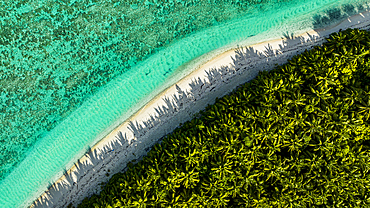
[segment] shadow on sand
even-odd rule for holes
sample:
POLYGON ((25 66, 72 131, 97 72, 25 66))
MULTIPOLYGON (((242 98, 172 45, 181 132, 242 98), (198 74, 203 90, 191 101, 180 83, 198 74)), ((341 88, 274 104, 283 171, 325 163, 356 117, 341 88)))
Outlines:
MULTIPOLYGON (((189 83, 189 90, 184 90, 176 85, 177 93, 170 98, 167 97, 163 98, 165 105, 155 108, 156 115, 150 115, 149 119, 140 122, 136 121, 130 121, 127 130, 133 133, 134 138, 128 138, 127 134, 120 132, 116 136, 116 140, 111 142, 99 151, 89 149, 85 155, 89 159, 84 162, 78 160, 73 171, 64 171, 64 180, 55 183, 50 185, 44 195, 34 202, 30 207, 70 207, 75 206, 80 203, 84 196, 78 197, 81 190, 89 189, 87 196, 98 193, 105 183, 98 184, 94 182, 97 177, 103 178, 106 183, 112 175, 118 172, 124 172, 127 168, 127 162, 137 163, 156 143, 160 143, 165 135, 171 132, 185 122, 195 117, 197 112, 191 109, 204 109, 206 105, 215 103, 215 97, 220 97, 226 95, 243 83, 257 76, 258 71, 273 69, 276 64, 284 63, 288 59, 316 45, 322 44, 328 36, 324 36, 321 32, 317 30, 317 35, 311 35, 307 34, 307 37, 297 37, 292 34, 288 33, 283 34, 282 43, 276 49, 269 44, 262 50, 258 50, 252 47, 244 48, 238 48, 235 52, 235 57, 232 57, 233 62, 231 66, 224 66, 217 69, 213 68, 206 71, 207 75, 205 79, 198 78, 189 83), (122 166, 115 171, 109 170, 106 166, 107 161, 119 161, 121 154, 127 155, 124 162, 116 163, 122 166), (140 155, 135 155, 133 149, 141 149, 140 155), (205 102, 195 102, 202 99, 205 102), (144 141, 150 139, 150 142, 144 141), (131 157, 127 156, 131 153, 131 157)), ((325 15, 315 16, 313 23, 316 29, 334 20, 342 19, 354 14, 365 8, 356 8, 351 5, 343 5, 342 10, 338 9, 328 10, 325 15)), ((368 29, 367 26, 359 29, 368 29)))

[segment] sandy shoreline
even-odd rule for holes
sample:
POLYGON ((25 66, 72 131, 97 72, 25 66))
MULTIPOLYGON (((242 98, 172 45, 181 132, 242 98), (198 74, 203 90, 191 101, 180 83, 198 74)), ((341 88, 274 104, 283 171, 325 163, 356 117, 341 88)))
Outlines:
MULTIPOLYGON (((156 142, 165 135, 173 131, 179 124, 191 119, 198 112, 214 102, 215 98, 224 96, 241 84, 252 79, 257 75, 259 70, 266 70, 273 69, 276 64, 283 64, 290 58, 316 45, 322 44, 328 35, 341 29, 352 28, 370 29, 370 12, 364 12, 348 18, 340 23, 330 27, 309 31, 294 38, 288 39, 280 39, 264 42, 250 46, 255 50, 239 51, 239 57, 235 57, 236 47, 214 57, 209 61, 197 68, 187 76, 162 92, 93 147, 90 152, 80 159, 78 163, 74 166, 62 177, 49 188, 31 207, 65 207, 70 203, 76 207, 84 198, 100 191, 100 184, 106 183, 111 175, 123 171, 128 162, 138 159, 147 153, 156 142), (255 53, 256 49, 260 53, 255 53)), ((240 47, 247 47, 241 43, 240 47)))

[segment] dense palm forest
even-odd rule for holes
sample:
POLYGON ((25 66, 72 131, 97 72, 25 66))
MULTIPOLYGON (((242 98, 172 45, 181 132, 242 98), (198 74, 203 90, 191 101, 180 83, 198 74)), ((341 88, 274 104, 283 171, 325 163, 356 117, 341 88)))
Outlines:
POLYGON ((232 93, 220 99, 200 113, 201 116, 186 123, 164 138, 162 143, 155 146, 144 159, 135 165, 131 165, 126 172, 114 175, 101 193, 85 199, 78 207, 315 207, 370 207, 370 145, 370 32, 350 29, 345 31, 332 34, 326 43, 294 57, 288 63, 268 72, 262 72, 253 80, 240 87, 232 93))

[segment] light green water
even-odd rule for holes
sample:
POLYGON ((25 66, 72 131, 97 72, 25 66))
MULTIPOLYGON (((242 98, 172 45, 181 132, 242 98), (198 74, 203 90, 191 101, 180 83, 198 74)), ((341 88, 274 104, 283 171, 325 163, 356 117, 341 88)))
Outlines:
POLYGON ((57 1, 17 4, 2 2, 2 8, 12 11, 11 15, 2 11, 1 45, 1 86, 2 106, 1 110, 2 122, 1 151, 2 179, 0 183, 0 207, 18 207, 27 206, 45 190, 49 182, 61 177, 63 169, 70 168, 73 162, 84 154, 87 148, 97 142, 107 129, 112 129, 118 120, 124 120, 151 98, 183 76, 185 72, 177 70, 180 66, 206 53, 263 33, 272 35, 268 38, 280 38, 287 29, 291 32, 311 29, 357 11, 357 5, 352 11, 348 5, 363 1, 311 0, 313 1, 271 1, 234 4, 228 1, 213 2, 194 1, 190 3, 168 1, 166 5, 138 1, 125 4, 111 1, 95 2, 84 2, 72 1, 67 4, 57 1), (333 10, 320 18, 315 14, 321 14, 329 9, 333 10), (12 5, 17 5, 18 9, 12 9, 12 5))

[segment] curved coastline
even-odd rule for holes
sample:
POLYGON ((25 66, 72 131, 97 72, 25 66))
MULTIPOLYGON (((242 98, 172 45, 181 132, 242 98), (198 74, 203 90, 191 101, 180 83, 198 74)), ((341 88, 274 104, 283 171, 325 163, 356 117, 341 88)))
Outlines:
MULTIPOLYGON (((123 128, 122 125, 126 125, 124 130, 128 133, 134 133, 131 131, 127 131, 129 126, 132 127, 131 123, 128 121, 135 121, 139 122, 139 123, 148 119, 148 115, 153 115, 157 113, 154 109, 160 106, 167 105, 162 99, 164 97, 170 97, 178 91, 174 85, 171 85, 176 82, 181 89, 185 90, 192 81, 192 79, 196 79, 203 76, 205 78, 206 74, 204 70, 211 68, 217 68, 224 64, 227 64, 231 62, 230 56, 234 55, 235 45, 229 45, 226 47, 224 47, 216 52, 211 52, 205 55, 202 55, 196 59, 191 62, 187 64, 186 68, 198 69, 190 73, 190 71, 183 71, 182 76, 186 76, 180 82, 173 81, 179 78, 174 76, 164 80, 171 80, 167 85, 163 85, 163 87, 153 92, 144 99, 140 101, 143 106, 144 103, 148 103, 144 107, 140 109, 140 107, 133 108, 120 119, 122 120, 118 120, 113 124, 106 124, 111 127, 106 129, 102 126, 101 129, 95 129, 96 138, 93 144, 100 140, 100 138, 107 134, 113 126, 115 126, 125 120, 129 120, 123 123, 119 128, 123 128), (211 65, 208 63, 218 63, 218 65, 211 65), (203 75, 198 73, 203 70, 203 75), (221 52, 223 54, 214 57, 221 52), (131 115, 134 114, 134 115, 128 118, 127 116, 131 115), (160 92, 161 92, 158 96, 154 96, 160 92), (198 68, 199 65, 203 65, 202 67, 198 68), (151 97, 156 97, 153 99, 149 98, 151 97), (174 83, 170 84, 172 82, 174 83)), ((130 153, 140 153, 140 148, 135 148, 134 145, 140 145, 137 140, 133 139, 138 136, 141 138, 146 135, 148 136, 148 131, 142 135, 134 135, 127 140, 130 144, 129 148, 121 152, 115 151, 113 156, 105 157, 97 164, 90 162, 96 166, 96 168, 90 167, 94 172, 87 173, 83 175, 81 174, 75 177, 74 171, 78 170, 78 167, 73 167, 70 171, 66 171, 68 176, 69 175, 73 178, 68 181, 63 183, 67 184, 76 179, 76 184, 80 184, 84 182, 82 181, 88 179, 94 181, 103 181, 107 179, 95 179, 101 177, 102 178, 106 174, 108 167, 103 164, 108 164, 113 165, 112 161, 117 161, 117 158, 121 156, 126 157, 125 162, 130 161, 136 158, 136 156, 126 156, 130 153), (100 169, 97 167, 100 166, 100 169)), ((101 153, 106 154, 106 145, 111 146, 112 141, 118 140, 116 137, 118 132, 116 131, 109 134, 102 140, 95 145, 91 150, 91 152, 95 152, 97 156, 101 153)), ((164 130, 158 131, 157 133, 151 134, 153 136, 150 142, 152 143, 155 142, 154 137, 158 137, 163 134, 171 131, 176 122, 172 122, 170 126, 164 130)), ((60 145, 66 145, 62 142, 60 143, 52 143, 53 146, 47 146, 43 148, 39 148, 37 151, 41 154, 40 155, 48 153, 49 149, 54 149, 60 145)), ((85 121, 81 123, 72 116, 72 120, 79 125, 88 128, 92 128, 88 126, 94 125, 85 121)), ((194 109, 201 109, 200 105, 201 106, 206 105, 207 102, 211 102, 214 97, 215 95, 209 95, 213 97, 213 98, 210 98, 206 101, 204 100, 197 105, 194 109)), ((177 121, 185 119, 189 119, 193 114, 188 112, 183 115, 177 118, 177 121)), ((248 39, 249 43, 246 43, 240 40, 239 39, 238 45, 243 46, 249 46, 252 38, 248 39)), ((83 157, 80 161, 82 163, 87 162, 92 159, 88 155, 83 157)), ((86 111, 93 110, 97 107, 99 107, 95 105, 99 102, 95 102, 92 106, 87 106, 86 111)), ((59 206, 58 197, 53 196, 53 200, 56 200, 53 206, 59 206)), ((35 169, 32 174, 36 174, 40 173, 41 169, 35 169)), ((51 181, 54 181, 59 178, 61 174, 59 175, 55 175, 51 181)), ((97 182, 92 183, 85 183, 91 187, 94 187, 93 184, 97 185, 97 182)), ((60 197, 65 199, 69 198, 63 193, 59 193, 62 195, 60 197)), ((58 132, 63 137, 67 137, 62 134, 68 134, 68 132, 58 132)), ((69 191, 70 197, 76 193, 73 191, 69 191)), ((193 99, 199 100, 203 100, 202 95, 198 95, 201 97, 193 99)), ((81 150, 77 155, 83 155, 84 151, 85 150, 81 150)), ((80 158, 80 156, 76 156, 70 161, 75 161, 75 159, 80 158)), ((274 41, 269 41, 270 45, 276 45, 274 41)), ((86 144, 78 143, 74 145, 86 146, 86 144)), ((110 174, 121 170, 111 170, 110 174)), ((67 167, 71 167, 73 163, 69 162, 67 167)), ((81 195, 75 197, 80 199, 83 194, 80 191, 81 195)), ((261 45, 262 52, 267 43, 265 45, 261 45)), ((44 194, 43 197, 49 198, 48 194, 44 194)), ((103 113, 108 117, 110 114, 107 112, 103 113)), ((220 95, 226 92, 220 88, 219 91, 224 91, 220 95)), ((258 46, 254 44, 253 48, 258 48, 258 46)), ((0 196, 0 202, 3 202, 4 198, 3 200, 0 196)), ((230 86, 228 86, 226 91, 229 91, 230 86)), ((142 75, 147 72, 141 71, 142 75)), ((49 163, 53 163, 55 161, 48 161, 49 163)), ((9 192, 12 193, 17 191, 15 190, 9 192)), ((87 195, 91 194, 93 192, 88 192, 87 195)), ((199 91, 199 93, 204 94, 204 92, 199 91)), ((44 184, 39 184, 41 188, 44 184)), ((73 200, 76 204, 78 200, 73 200)), ((167 114, 167 120, 170 119, 167 114)), ((149 129, 147 130, 154 131, 153 129, 149 129)), ((84 136, 81 132, 80 136, 84 136)), ((59 182, 60 182, 64 179, 60 179, 59 182)), ((35 194, 40 195, 40 192, 35 194)), ((101 91, 107 90, 106 88, 101 91)), ((164 122, 164 118, 161 122, 164 122)), ((141 145, 145 145, 142 142, 141 145)), ((62 178, 68 178, 63 176, 62 178)), ((115 96, 111 94, 110 96, 115 96)), ((6 202, 3 203, 6 205, 6 202)), ((42 199, 39 201, 43 201, 42 199)))
MULTIPOLYGON (((78 165, 74 166, 62 177, 55 184, 61 183, 65 184, 73 182, 76 186, 71 184, 71 189, 62 193, 57 194, 50 189, 40 197, 34 207, 42 207, 46 205, 54 207, 67 206, 70 202, 74 205, 80 203, 83 198, 99 191, 98 184, 103 183, 108 179, 104 175, 108 173, 113 173, 123 171, 118 167, 125 167, 127 163, 133 160, 137 160, 148 152, 151 146, 167 133, 171 132, 179 124, 193 117, 195 113, 202 109, 207 105, 213 103, 216 97, 222 96, 231 91, 243 82, 253 79, 262 68, 270 69, 276 64, 281 64, 285 63, 287 59, 315 45, 320 45, 330 33, 338 31, 340 29, 353 28, 370 29, 370 12, 364 12, 353 16, 337 24, 304 33, 292 39, 277 39, 253 45, 243 45, 239 43, 238 46, 247 47, 251 47, 255 50, 266 53, 267 49, 278 52, 273 56, 250 57, 242 62, 236 62, 233 58, 235 54, 235 48, 227 50, 204 63, 205 57, 201 57, 188 64, 188 66, 198 66, 194 63, 202 62, 201 66, 173 85, 164 90, 137 112, 94 146, 91 150, 96 155, 105 154, 113 154, 103 158, 99 163, 94 164, 90 155, 86 155, 78 161, 81 164, 93 164, 90 172, 83 175, 75 174, 73 173, 79 170, 78 165), (182 104, 181 108, 170 111, 166 114, 162 115, 158 115, 158 109, 164 106, 169 109, 170 105, 166 101, 168 98, 181 97, 182 91, 193 97, 182 104), (144 121, 150 121, 153 116, 157 118, 160 125, 152 126, 145 131, 135 135, 135 130, 132 129, 133 125, 137 127, 143 126, 144 121), (127 145, 120 144, 127 147, 113 152, 111 150, 107 152, 107 147, 111 147, 113 143, 120 139, 118 135, 125 135, 124 138, 127 139, 127 145), (229 66, 228 74, 224 74, 216 80, 209 80, 209 73, 214 69, 219 69, 223 66, 229 66), (196 91, 190 84, 197 80, 203 80, 203 85, 198 85, 196 91), (86 187, 94 187, 98 189, 92 190, 86 187), (303 44, 301 43, 302 38, 307 41, 303 44), (281 50, 282 46, 288 44, 289 45, 281 50), (255 65, 248 64, 253 61, 255 65), (81 184, 79 189, 77 184, 81 184), (140 141, 136 138, 139 137, 140 141)), ((172 104, 179 104, 180 102, 172 104)))

